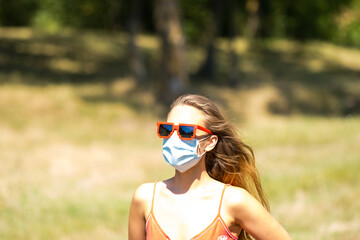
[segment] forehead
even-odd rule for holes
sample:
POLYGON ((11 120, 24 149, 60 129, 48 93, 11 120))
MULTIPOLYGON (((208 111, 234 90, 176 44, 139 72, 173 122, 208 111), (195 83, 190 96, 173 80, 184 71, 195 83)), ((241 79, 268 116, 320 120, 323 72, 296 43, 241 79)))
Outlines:
POLYGON ((172 109, 168 115, 167 121, 176 124, 183 123, 190 124, 194 124, 204 126, 204 117, 203 113, 199 110, 191 106, 185 105, 178 105, 172 109))

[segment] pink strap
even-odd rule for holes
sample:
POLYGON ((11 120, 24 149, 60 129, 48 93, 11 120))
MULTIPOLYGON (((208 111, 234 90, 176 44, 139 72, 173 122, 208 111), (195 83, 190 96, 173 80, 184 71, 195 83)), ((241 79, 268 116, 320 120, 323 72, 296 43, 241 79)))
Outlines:
POLYGON ((153 209, 155 194, 157 182, 155 182, 154 185, 153 194, 151 208, 151 213, 153 213, 153 209))
POLYGON ((219 207, 218 214, 220 217, 220 214, 222 203, 225 190, 227 188, 228 184, 225 184, 223 189, 221 197, 219 207))

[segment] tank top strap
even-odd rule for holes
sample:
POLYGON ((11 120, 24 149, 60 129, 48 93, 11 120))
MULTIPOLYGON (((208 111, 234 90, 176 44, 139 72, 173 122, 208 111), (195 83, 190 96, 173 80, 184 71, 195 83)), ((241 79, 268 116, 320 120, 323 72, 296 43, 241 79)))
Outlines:
POLYGON ((218 216, 220 216, 220 214, 222 203, 225 190, 228 186, 230 184, 225 184, 223 190, 222 191, 219 207, 218 212, 218 216))
POLYGON ((157 182, 154 183, 153 193, 151 207, 151 213, 153 213, 153 208, 155 196, 157 182))

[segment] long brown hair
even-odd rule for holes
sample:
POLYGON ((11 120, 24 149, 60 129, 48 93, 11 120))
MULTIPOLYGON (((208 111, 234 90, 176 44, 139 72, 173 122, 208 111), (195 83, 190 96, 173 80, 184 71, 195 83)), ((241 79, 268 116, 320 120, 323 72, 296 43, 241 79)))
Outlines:
MULTIPOLYGON (((212 131, 214 135, 218 135, 218 140, 217 144, 213 150, 207 153, 205 161, 206 165, 206 170, 211 177, 224 183, 243 188, 256 198, 268 211, 269 209, 269 205, 262 188, 260 178, 255 163, 255 159, 253 151, 251 147, 243 142, 237 135, 235 129, 231 123, 227 121, 217 106, 209 99, 203 96, 197 95, 183 95, 176 99, 171 106, 171 109, 179 105, 186 105, 191 106, 203 112, 204 116, 205 127, 212 131)), ((239 236, 239 239, 252 239, 246 232, 242 231, 239 236)))

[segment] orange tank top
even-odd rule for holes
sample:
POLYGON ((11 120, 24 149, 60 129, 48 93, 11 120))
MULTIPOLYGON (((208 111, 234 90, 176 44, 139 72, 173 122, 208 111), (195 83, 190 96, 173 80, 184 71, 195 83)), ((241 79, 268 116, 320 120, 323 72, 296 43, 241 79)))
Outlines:
MULTIPOLYGON (((217 215, 210 225, 198 234, 190 239, 193 240, 224 240, 239 239, 233 235, 225 224, 223 220, 220 215, 221 206, 224 193, 227 185, 225 185, 221 196, 218 213, 217 215)), ((146 240, 160 240, 164 239, 167 240, 171 240, 162 229, 159 225, 156 219, 153 210, 154 200, 155 194, 156 184, 155 182, 154 187, 152 201, 151 210, 146 222, 146 240)))

